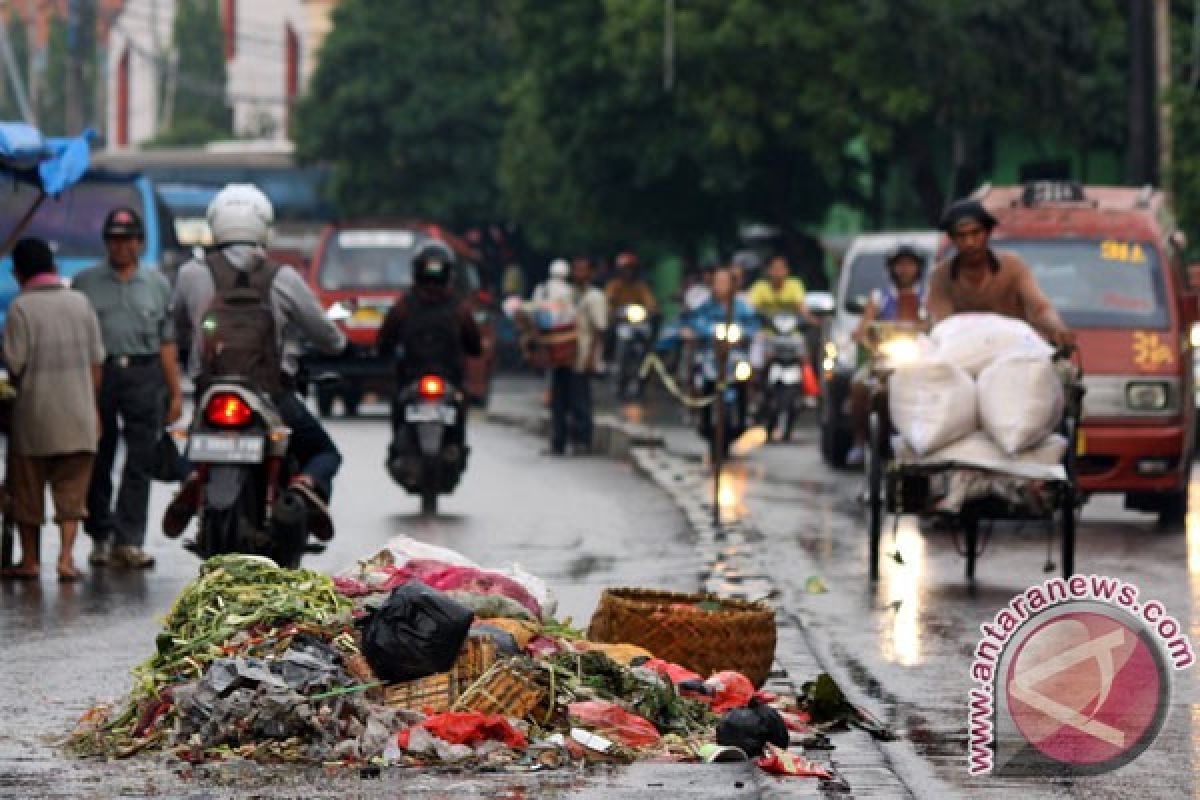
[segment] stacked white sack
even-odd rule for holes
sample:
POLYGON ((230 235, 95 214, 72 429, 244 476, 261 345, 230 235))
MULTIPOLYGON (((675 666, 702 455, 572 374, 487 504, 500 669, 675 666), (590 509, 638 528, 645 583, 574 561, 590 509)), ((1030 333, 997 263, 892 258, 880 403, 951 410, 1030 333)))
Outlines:
POLYGON ((979 416, 983 428, 1008 455, 1014 456, 1041 443, 1052 434, 1062 417, 1064 406, 1064 393, 1059 375, 1050 359, 1042 356, 1017 355, 1000 359, 984 369, 977 379, 979 416))
POLYGON ((978 428, 976 389, 971 377, 961 369, 943 360, 932 358, 897 367, 889 379, 889 406, 893 425, 912 449, 920 455, 926 455, 969 434, 978 428))
POLYGON ((987 367, 1000 359, 1021 355, 1042 358, 1049 361, 1054 351, 1037 332, 1024 321, 992 313, 964 313, 951 316, 936 325, 931 332, 937 357, 964 370, 975 378, 987 367))

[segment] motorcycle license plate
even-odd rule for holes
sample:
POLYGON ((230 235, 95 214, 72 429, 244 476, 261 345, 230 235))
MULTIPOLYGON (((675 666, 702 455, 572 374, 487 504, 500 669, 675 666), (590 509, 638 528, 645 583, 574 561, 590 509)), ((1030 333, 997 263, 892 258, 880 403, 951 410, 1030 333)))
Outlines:
POLYGON ((784 366, 776 364, 771 366, 769 378, 769 383, 781 383, 787 385, 796 385, 801 382, 802 374, 800 365, 792 365, 784 366))
POLYGON ((441 422, 447 425, 453 425, 456 420, 457 413, 454 406, 425 404, 414 404, 406 407, 405 416, 406 421, 411 423, 430 422, 441 422))
POLYGON ((189 437, 187 456, 190 461, 198 463, 227 464, 246 464, 261 463, 264 458, 265 439, 259 436, 196 433, 189 437))

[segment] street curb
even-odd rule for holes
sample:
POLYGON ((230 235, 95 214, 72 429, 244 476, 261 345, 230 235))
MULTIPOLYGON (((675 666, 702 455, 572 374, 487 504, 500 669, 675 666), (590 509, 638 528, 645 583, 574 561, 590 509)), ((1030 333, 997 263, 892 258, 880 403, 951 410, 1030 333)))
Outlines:
MULTIPOLYGON (((597 415, 595 426, 595 451, 613 458, 626 461, 667 494, 685 517, 698 549, 711 568, 699 577, 705 590, 725 596, 754 600, 783 598, 783 592, 777 587, 761 544, 765 537, 745 518, 715 526, 712 517, 711 484, 696 466, 670 451, 663 433, 651 427, 629 423, 610 414, 597 415)), ((805 756, 833 772, 834 780, 816 783, 765 777, 762 796, 773 798, 823 797, 830 794, 859 793, 872 796, 915 797, 913 790, 900 776, 882 744, 859 728, 836 734, 834 751, 806 751, 805 756)), ((799 615, 776 603, 778 624, 777 659, 764 690, 793 694, 800 688, 791 676, 813 677, 827 671, 855 704, 866 705, 850 679, 826 651, 819 657, 810 633, 799 615)), ((493 410, 485 416, 489 422, 519 428, 536 435, 548 436, 550 420, 548 411, 493 410)))

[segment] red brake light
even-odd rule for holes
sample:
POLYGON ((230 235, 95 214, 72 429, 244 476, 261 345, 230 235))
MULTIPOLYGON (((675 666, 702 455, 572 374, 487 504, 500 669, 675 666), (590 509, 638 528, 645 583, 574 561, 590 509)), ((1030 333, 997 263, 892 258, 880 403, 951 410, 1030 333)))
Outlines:
POLYGON ((428 375, 421 378, 419 382, 418 391, 421 396, 428 398, 438 398, 445 394, 445 382, 441 377, 434 375, 428 375))
POLYGON ((206 419, 212 426, 231 428, 241 427, 249 423, 253 416, 253 411, 239 395, 231 393, 217 393, 209 400, 205 412, 206 419))

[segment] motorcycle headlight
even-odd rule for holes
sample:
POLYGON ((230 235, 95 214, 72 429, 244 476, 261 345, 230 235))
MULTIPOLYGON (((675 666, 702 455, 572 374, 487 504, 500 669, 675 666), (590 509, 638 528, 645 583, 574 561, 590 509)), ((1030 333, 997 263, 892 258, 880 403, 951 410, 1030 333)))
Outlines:
POLYGON ((639 324, 645 321, 648 315, 646 309, 640 305, 630 305, 626 307, 625 314, 627 320, 632 324, 639 324))
POLYGON ((748 381, 752 377, 753 371, 752 367, 749 362, 744 361, 740 361, 735 366, 734 375, 735 381, 742 382, 748 381))
POLYGON ((1168 386, 1163 382, 1130 382, 1126 388, 1126 401, 1129 408, 1136 411, 1161 411, 1167 408, 1169 397, 1168 386))
POLYGON ((883 342, 878 349, 888 365, 894 367, 909 364, 916 361, 920 352, 915 340, 908 338, 896 338, 883 342))

